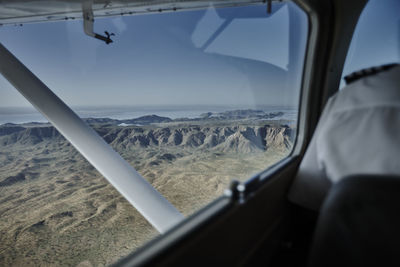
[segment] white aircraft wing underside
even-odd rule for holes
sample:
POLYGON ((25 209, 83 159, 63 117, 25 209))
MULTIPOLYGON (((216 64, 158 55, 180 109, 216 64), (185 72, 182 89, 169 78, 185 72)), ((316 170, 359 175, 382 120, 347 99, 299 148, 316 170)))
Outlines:
MULTIPOLYGON (((49 21, 55 21, 73 19, 82 19, 82 4, 88 0, 58 0, 54 1, 44 0, 0 0, 0 25, 29 23, 49 21)), ((173 1, 169 0, 152 0, 148 1, 134 0, 120 0, 116 1, 108 0, 89 0, 92 4, 92 8, 94 17, 102 17, 162 12, 170 12, 182 10, 205 8, 209 6, 218 7, 238 6, 266 2, 261 0, 244 0, 228 1, 224 0, 214 1, 199 1, 194 0, 190 1, 178 0, 173 1)))

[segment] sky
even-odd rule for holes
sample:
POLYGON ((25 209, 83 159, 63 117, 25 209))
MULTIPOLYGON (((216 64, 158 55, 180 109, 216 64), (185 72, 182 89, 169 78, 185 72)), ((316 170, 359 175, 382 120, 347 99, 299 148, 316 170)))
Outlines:
MULTIPOLYGON (((106 30, 115 33, 114 43, 108 45, 84 34, 82 20, 29 24, 18 26, 0 26, 0 41, 57 94, 68 104, 74 106, 138 106, 211 105, 256 107, 260 105, 297 106, 299 91, 298 83, 286 82, 291 78, 300 74, 300 67, 288 73, 289 47, 298 46, 297 53, 301 62, 307 35, 307 20, 305 14, 291 3, 290 10, 299 15, 300 30, 291 40, 289 36, 289 7, 284 5, 271 16, 267 15, 265 5, 220 9, 209 8, 204 10, 95 19, 95 32, 101 33, 106 30), (219 34, 215 34, 223 23, 227 25, 219 34)), ((399 61, 400 55, 400 0, 372 0, 367 5, 361 16, 351 44, 342 75, 364 68, 399 61)), ((31 105, 0 75, 0 107, 31 105)))
MULTIPOLYGON (((373 0, 368 3, 360 17, 349 50, 346 60, 343 72, 343 76, 347 75, 355 71, 365 68, 396 62, 400 62, 400 0, 373 0)), ((343 81, 341 87, 346 86, 343 81)))
MULTIPOLYGON (((299 88, 288 83, 288 77, 300 76, 299 68, 288 73, 287 68, 289 61, 289 45, 296 45, 298 53, 303 54, 306 42, 307 20, 305 15, 290 3, 291 11, 285 4, 271 16, 267 14, 265 5, 261 5, 217 10, 211 7, 204 10, 119 17, 95 20, 94 31, 101 34, 106 30, 115 33, 112 44, 108 45, 84 34, 82 20, 29 24, 18 26, 0 26, 0 41, 8 49, 64 101, 71 106, 132 105, 214 105, 236 106, 281 105, 290 106, 297 105, 299 88), (289 39, 289 12, 300 13, 301 33, 296 33, 295 38, 289 39), (211 38, 223 23, 227 25, 215 39, 211 38)), ((0 77, 0 107, 9 106, 25 106, 29 105, 3 77, 0 77)))

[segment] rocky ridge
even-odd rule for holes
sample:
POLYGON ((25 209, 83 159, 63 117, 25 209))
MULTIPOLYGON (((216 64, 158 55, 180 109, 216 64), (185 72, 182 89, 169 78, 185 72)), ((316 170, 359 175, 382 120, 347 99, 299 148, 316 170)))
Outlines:
MULTIPOLYGON (((119 150, 153 147, 173 147, 204 149, 213 149, 224 152, 250 153, 251 152, 264 151, 270 149, 286 150, 291 148, 293 141, 293 129, 288 126, 276 126, 272 125, 254 126, 246 126, 242 125, 232 126, 196 126, 187 125, 175 127, 97 127, 94 128, 106 141, 119 150)), ((10 127, 6 130, 4 125, 0 129, 0 133, 8 133, 0 136, 0 146, 6 146, 15 144, 28 145, 34 145, 44 141, 64 140, 63 138, 55 128, 50 126, 25 128, 21 127, 10 127)))

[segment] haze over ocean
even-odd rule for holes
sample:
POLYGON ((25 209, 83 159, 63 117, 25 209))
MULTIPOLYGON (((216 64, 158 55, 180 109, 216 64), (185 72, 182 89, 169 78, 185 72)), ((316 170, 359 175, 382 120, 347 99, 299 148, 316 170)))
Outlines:
MULTIPOLYGON (((182 118, 197 118, 202 114, 208 112, 221 112, 238 109, 252 109, 248 107, 238 106, 234 107, 220 106, 137 106, 139 107, 121 106, 95 107, 72 107, 75 112, 82 118, 101 118, 124 119, 131 119, 148 115, 156 115, 173 119, 182 118)), ((0 107, 0 125, 7 123, 14 123, 16 124, 32 122, 47 122, 47 119, 32 107, 0 107)), ((278 112, 282 112, 285 114, 274 119, 290 120, 294 122, 297 118, 297 109, 293 107, 280 107, 276 106, 266 107, 258 107, 257 110, 261 110, 267 113, 278 112)))

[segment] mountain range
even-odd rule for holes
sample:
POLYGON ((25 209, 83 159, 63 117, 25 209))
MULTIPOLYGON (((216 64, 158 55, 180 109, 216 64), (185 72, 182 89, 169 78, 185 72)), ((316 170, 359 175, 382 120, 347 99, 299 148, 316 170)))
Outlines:
MULTIPOLYGON (((142 126, 120 127, 93 127, 101 137, 115 148, 124 150, 129 149, 153 147, 173 147, 171 146, 186 148, 211 149, 226 152, 248 153, 265 151, 269 149, 287 150, 291 148, 293 141, 293 129, 288 126, 267 125, 258 126, 246 126, 242 125, 226 126, 193 126, 189 125, 179 126, 168 126, 155 128, 142 126)), ((50 141, 54 139, 64 139, 55 128, 51 126, 36 126, 32 127, 8 126, 3 126, 0 126, 0 146, 5 146, 17 144, 24 145, 34 145, 43 141, 50 141)))

